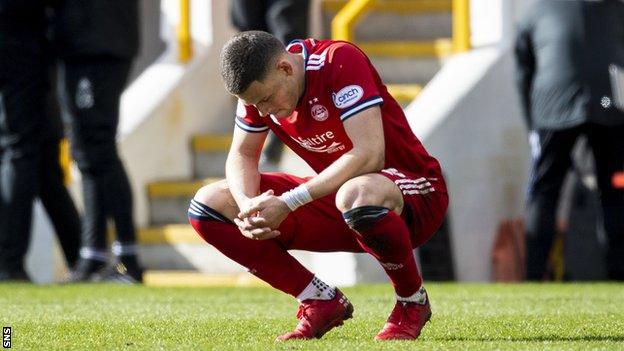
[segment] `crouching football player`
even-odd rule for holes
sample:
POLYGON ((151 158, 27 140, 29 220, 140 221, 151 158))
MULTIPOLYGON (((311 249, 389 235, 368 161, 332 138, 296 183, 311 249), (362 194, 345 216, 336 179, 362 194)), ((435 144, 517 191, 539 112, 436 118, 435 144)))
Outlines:
POLYGON ((367 252, 377 259, 388 275, 395 289, 397 302, 386 323, 375 338, 380 340, 416 339, 431 315, 429 301, 413 256, 413 249, 425 243, 441 225, 449 201, 439 162, 429 155, 411 131, 401 107, 389 94, 375 69, 362 51, 350 43, 330 40, 296 40, 286 47, 272 35, 257 30, 238 34, 228 41, 221 51, 221 73, 226 89, 239 99, 232 144, 226 164, 226 180, 205 186, 198 191, 190 205, 189 216, 191 224, 204 240, 275 288, 293 296, 299 301, 298 324, 294 330, 278 337, 278 340, 318 338, 353 316, 353 306, 342 292, 317 278, 289 254, 288 250, 367 252), (283 173, 259 173, 258 167, 259 156, 269 128, 319 174, 306 179, 283 173))

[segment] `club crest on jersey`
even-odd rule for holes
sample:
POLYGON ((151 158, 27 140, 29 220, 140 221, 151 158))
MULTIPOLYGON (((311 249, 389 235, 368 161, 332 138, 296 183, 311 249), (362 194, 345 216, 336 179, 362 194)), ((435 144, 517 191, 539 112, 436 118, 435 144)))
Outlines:
POLYGON ((311 114, 314 119, 320 122, 327 120, 329 116, 329 112, 325 106, 318 104, 316 104, 311 107, 311 114))
POLYGON ((362 98, 364 94, 362 87, 355 85, 350 85, 340 89, 337 93, 332 93, 332 97, 335 107, 343 109, 352 106, 362 98))

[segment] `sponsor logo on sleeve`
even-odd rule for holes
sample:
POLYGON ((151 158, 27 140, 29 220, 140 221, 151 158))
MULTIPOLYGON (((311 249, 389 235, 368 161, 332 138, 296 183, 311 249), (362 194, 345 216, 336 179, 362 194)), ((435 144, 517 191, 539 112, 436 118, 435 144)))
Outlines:
POLYGON ((355 85, 350 85, 341 89, 337 92, 332 94, 332 98, 335 106, 338 108, 343 109, 351 106, 358 102, 364 96, 364 92, 361 86, 355 85))

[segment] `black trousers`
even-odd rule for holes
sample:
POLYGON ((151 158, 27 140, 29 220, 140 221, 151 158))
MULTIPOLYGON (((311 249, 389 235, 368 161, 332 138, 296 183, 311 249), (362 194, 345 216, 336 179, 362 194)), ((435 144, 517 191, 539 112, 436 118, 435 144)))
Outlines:
POLYGON ((233 0, 231 3, 231 19, 235 27, 241 31, 256 30, 260 30, 272 33, 281 41, 286 44, 295 39, 302 39, 307 36, 308 30, 309 0, 233 0))
POLYGON ((527 259, 526 264, 527 280, 540 280, 543 276, 554 237, 557 205, 563 181, 572 164, 571 153, 577 138, 581 135, 586 135, 589 146, 592 150, 595 160, 595 166, 605 229, 607 236, 607 268, 610 279, 624 280, 624 189, 614 187, 613 180, 614 174, 624 171, 624 126, 604 126, 592 124, 585 124, 573 128, 561 130, 541 130, 537 132, 539 140, 532 140, 532 146, 534 162, 529 187, 528 205, 526 223, 526 237, 527 259))
POLYGON ((116 231, 117 240, 122 243, 135 243, 135 237, 132 207, 132 194, 128 178, 117 151, 116 138, 119 116, 119 100, 126 83, 131 65, 129 60, 106 57, 85 57, 78 59, 66 60, 62 65, 59 83, 65 122, 69 125, 69 136, 72 155, 81 173, 84 208, 82 228, 82 246, 100 250, 106 250, 106 231, 107 219, 113 219, 116 231))
POLYGON ((23 269, 23 262, 29 243, 33 199, 40 189, 40 177, 39 168, 40 160, 41 126, 44 118, 46 83, 45 61, 42 55, 22 48, 18 45, 9 46, 3 45, 0 49, 0 118, 0 148, 2 156, 0 167, 0 270, 10 271, 23 269))
POLYGON ((41 183, 41 188, 39 193, 39 197, 50 219, 69 267, 73 267, 78 259, 80 244, 80 217, 73 201, 64 183, 64 175, 59 163, 60 150, 59 149, 59 139, 48 139, 43 142, 40 161, 41 183))
MULTIPOLYGON (((272 33, 281 41, 286 44, 295 39, 303 39, 307 37, 308 31, 309 0, 233 0, 231 3, 231 17, 233 25, 241 31, 256 30, 260 30, 272 33)), ((264 148, 263 155, 267 161, 276 163, 280 160, 283 147, 282 142, 271 132, 268 139, 266 147, 264 148)))
POLYGON ((70 268, 74 266, 79 256, 80 240, 80 216, 65 184, 64 174, 60 164, 60 142, 64 135, 64 129, 61 119, 61 114, 57 98, 58 94, 55 88, 56 76, 56 60, 50 60, 47 72, 49 79, 48 89, 46 93, 46 114, 42 124, 40 162, 41 187, 38 195, 53 226, 67 263, 70 268))

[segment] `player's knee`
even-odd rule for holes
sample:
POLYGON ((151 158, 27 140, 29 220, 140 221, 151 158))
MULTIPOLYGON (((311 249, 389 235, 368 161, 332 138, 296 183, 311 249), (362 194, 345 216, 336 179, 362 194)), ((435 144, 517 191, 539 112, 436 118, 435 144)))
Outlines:
POLYGON ((342 213, 355 208, 365 206, 379 206, 387 208, 398 213, 402 210, 403 202, 402 196, 400 192, 393 182, 382 176, 375 174, 370 174, 351 179, 343 184, 336 193, 336 206, 342 213))
POLYGON ((336 202, 337 208, 343 212, 343 217, 348 226, 352 229, 359 232, 365 231, 373 226, 380 220, 388 214, 391 210, 387 205, 384 194, 383 187, 381 189, 372 177, 362 176, 347 181, 339 190, 336 196, 336 202))
POLYGON ((206 219, 223 217, 227 221, 236 215, 237 209, 236 205, 225 180, 222 180, 217 182, 204 186, 198 190, 191 202, 188 212, 189 216, 203 214, 203 215, 215 213, 219 215, 208 216, 206 219))
POLYGON ((383 200, 379 195, 370 182, 367 181, 361 177, 357 177, 346 182, 338 189, 336 196, 336 207, 343 213, 354 208, 362 206, 374 206, 382 204, 383 200))
POLYGON ((200 188, 195 194, 194 199, 195 200, 213 208, 219 208, 224 206, 226 201, 228 197, 231 197, 227 184, 226 180, 222 180, 206 185, 200 188))

